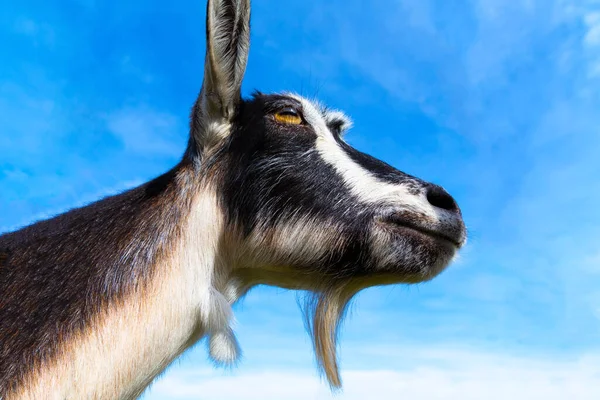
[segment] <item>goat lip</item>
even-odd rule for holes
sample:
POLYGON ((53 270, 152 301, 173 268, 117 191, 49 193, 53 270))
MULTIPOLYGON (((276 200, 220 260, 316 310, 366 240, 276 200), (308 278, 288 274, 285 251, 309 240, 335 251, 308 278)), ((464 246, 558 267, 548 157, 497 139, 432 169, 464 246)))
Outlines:
POLYGON ((453 237, 441 231, 432 229, 395 215, 389 215, 378 219, 378 222, 387 227, 407 229, 432 238, 444 241, 451 244, 458 249, 462 247, 463 240, 453 237))

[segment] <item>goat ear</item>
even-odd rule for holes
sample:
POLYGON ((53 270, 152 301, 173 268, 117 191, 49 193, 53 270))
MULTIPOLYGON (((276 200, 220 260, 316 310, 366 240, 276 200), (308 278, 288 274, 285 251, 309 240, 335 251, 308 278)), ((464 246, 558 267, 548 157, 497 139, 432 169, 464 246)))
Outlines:
POLYGON ((192 133, 202 147, 215 139, 221 139, 226 133, 227 129, 210 129, 213 124, 228 124, 234 118, 238 104, 241 100, 241 86, 247 63, 250 37, 250 0, 209 0, 207 7, 206 34, 207 39, 204 78, 201 92, 194 107, 192 118, 192 133), (218 132, 209 132, 214 130, 218 132))

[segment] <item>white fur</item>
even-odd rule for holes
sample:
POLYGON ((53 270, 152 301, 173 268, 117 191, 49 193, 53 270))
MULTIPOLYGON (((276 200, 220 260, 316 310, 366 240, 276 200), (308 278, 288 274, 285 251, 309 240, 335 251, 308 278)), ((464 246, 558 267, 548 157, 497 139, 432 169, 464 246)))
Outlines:
POLYGON ((238 360, 241 352, 238 343, 232 330, 228 328, 220 331, 211 335, 209 339, 209 352, 212 359, 219 364, 223 364, 227 365, 232 364, 238 360))
POLYGON ((289 264, 317 262, 325 255, 341 247, 344 238, 339 235, 341 228, 333 221, 324 221, 309 217, 295 216, 284 222, 280 222, 274 228, 258 228, 249 239, 249 244, 252 249, 265 252, 261 254, 255 254, 253 258, 260 261, 260 266, 269 265, 274 259, 277 263, 283 261, 289 264))
POLYGON ((206 130, 210 138, 210 143, 207 143, 206 147, 207 151, 213 146, 223 142, 224 139, 228 137, 231 131, 231 123, 227 121, 223 120, 211 120, 207 125, 206 130))

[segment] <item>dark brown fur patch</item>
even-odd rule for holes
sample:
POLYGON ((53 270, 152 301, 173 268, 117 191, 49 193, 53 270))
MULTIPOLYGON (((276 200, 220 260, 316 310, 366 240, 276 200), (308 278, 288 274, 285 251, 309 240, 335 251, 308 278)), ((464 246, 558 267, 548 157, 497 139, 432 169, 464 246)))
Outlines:
POLYGON ((4 265, 8 257, 8 253, 4 251, 0 250, 0 267, 1 269, 4 265))

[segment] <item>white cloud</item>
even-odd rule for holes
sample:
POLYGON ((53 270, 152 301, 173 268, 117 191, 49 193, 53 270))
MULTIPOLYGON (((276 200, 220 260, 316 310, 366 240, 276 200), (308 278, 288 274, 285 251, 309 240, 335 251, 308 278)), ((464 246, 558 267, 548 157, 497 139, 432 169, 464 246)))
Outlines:
POLYGON ((27 162, 35 162, 36 158, 52 149, 55 142, 61 139, 68 124, 66 120, 64 111, 53 97, 59 97, 59 90, 57 85, 46 85, 42 75, 36 71, 28 73, 28 78, 33 82, 43 82, 44 91, 32 84, 33 89, 7 81, 0 81, 0 124, 5 135, 0 135, 0 148, 4 149, 4 161, 22 160, 24 156, 28 156, 27 162), (44 92, 36 95, 35 90, 44 92))
POLYGON ((420 29, 432 34, 436 34, 436 27, 432 15, 432 8, 433 6, 430 1, 421 0, 423 1, 417 2, 407 0, 402 0, 401 7, 405 13, 408 21, 411 26, 417 29, 420 29))
POLYGON ((26 36, 32 39, 35 45, 40 45, 53 46, 56 41, 56 35, 52 26, 46 23, 37 21, 27 18, 20 18, 15 22, 13 27, 15 33, 26 36))
MULTIPOLYGON (((582 264, 582 270, 589 273, 596 274, 600 274, 600 251, 595 252, 595 253, 584 256, 582 264)), ((600 304, 600 301, 597 303, 600 304)))
POLYGON ((311 371, 272 369, 241 375, 205 370, 173 372, 155 384, 144 398, 148 400, 168 398, 175 399, 227 400, 232 399, 290 400, 325 399, 357 400, 370 399, 463 399, 514 400, 523 399, 532 400, 597 399, 600 394, 600 355, 587 355, 565 360, 514 356, 447 348, 416 351, 412 348, 398 353, 399 357, 406 356, 411 362, 413 367, 394 370, 353 370, 343 371, 344 391, 334 397, 328 389, 311 371))
POLYGON ((34 36, 38 31, 38 26, 33 20, 25 18, 22 18, 15 23, 14 27, 16 32, 22 34, 30 36, 34 36))
POLYGON ((591 46, 595 46, 600 45, 600 12, 591 12, 584 16, 584 20, 586 24, 587 30, 584 41, 586 45, 591 46))
POLYGON ((589 69, 589 73, 588 77, 591 78, 599 77, 600 75, 600 60, 595 60, 597 61, 592 61, 590 66, 589 69))

